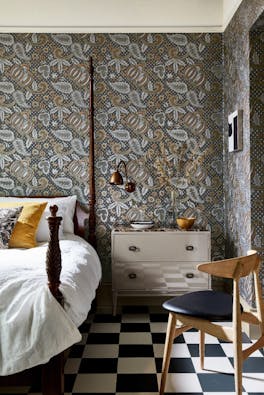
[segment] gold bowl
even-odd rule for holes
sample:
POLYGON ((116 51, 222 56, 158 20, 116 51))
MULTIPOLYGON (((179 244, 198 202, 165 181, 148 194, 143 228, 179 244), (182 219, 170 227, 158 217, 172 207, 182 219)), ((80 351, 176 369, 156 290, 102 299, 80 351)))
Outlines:
POLYGON ((195 217, 180 217, 176 219, 177 224, 181 230, 182 229, 187 230, 191 228, 193 225, 196 219, 195 217))

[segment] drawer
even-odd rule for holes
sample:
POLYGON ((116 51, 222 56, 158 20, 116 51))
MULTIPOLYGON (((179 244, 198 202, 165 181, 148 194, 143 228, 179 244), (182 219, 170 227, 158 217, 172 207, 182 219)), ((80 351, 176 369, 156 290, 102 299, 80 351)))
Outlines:
POLYGON ((136 290, 168 292, 179 291, 187 292, 192 290, 201 289, 208 289, 209 281, 208 274, 197 271, 196 267, 199 262, 181 262, 177 263, 167 262, 133 262, 125 263, 116 262, 112 268, 113 272, 113 289, 118 291, 125 290, 136 290))
POLYGON ((201 233, 181 232, 177 233, 177 237, 175 237, 175 233, 157 232, 134 233, 121 234, 115 234, 112 240, 112 248, 113 260, 121 262, 154 261, 167 261, 171 260, 176 261, 208 261, 209 245, 209 233, 201 233))

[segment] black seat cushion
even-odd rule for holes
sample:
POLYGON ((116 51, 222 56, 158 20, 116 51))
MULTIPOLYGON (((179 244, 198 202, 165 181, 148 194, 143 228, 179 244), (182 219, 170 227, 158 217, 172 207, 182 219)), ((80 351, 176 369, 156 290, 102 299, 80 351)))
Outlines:
POLYGON ((232 311, 233 299, 232 295, 222 292, 216 291, 207 290, 203 291, 200 291, 189 293, 179 296, 173 298, 163 303, 163 307, 167 310, 176 313, 197 317, 208 320, 213 321, 232 321, 232 311))

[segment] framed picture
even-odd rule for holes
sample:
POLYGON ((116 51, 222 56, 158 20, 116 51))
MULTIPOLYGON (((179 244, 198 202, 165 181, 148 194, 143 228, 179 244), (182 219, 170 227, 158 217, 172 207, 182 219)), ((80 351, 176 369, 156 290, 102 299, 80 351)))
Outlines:
POLYGON ((236 110, 236 111, 228 115, 228 148, 229 152, 233 152, 242 150, 243 148, 243 110, 236 110))

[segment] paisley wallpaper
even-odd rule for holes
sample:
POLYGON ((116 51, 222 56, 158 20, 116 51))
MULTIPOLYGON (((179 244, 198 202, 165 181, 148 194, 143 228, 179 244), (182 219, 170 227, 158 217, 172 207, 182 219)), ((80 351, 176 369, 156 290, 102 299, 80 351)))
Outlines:
MULTIPOLYGON (((264 9, 263 1, 259 0, 242 2, 231 22, 224 33, 224 121, 224 171, 226 215, 226 224, 227 256, 241 255, 246 254, 247 250, 253 248, 258 250, 263 257, 264 253, 263 233, 264 229, 263 220, 264 216, 263 197, 263 163, 261 159, 264 146, 263 133, 263 79, 263 24, 260 34, 251 34, 250 30, 264 9), (243 109, 243 150, 235 153, 227 153, 228 141, 227 115, 237 109, 243 109)), ((253 289, 251 280, 245 280, 242 285, 242 295, 249 304, 253 304, 253 289)), ((263 282, 264 276, 264 270, 262 266, 260 276, 263 282)))
POLYGON ((64 195, 77 194, 80 201, 87 204, 89 194, 87 168, 88 142, 88 87, 89 75, 88 70, 89 56, 93 56, 95 71, 95 116, 96 206, 98 249, 104 268, 104 278, 108 281, 110 272, 110 232, 114 224, 128 222, 132 219, 146 217, 163 226, 169 225, 171 220, 168 216, 172 194, 175 199, 174 207, 178 214, 195 215, 197 219, 196 226, 202 229, 212 229, 212 259, 221 259, 224 255, 223 144, 222 34, 0 34, 0 195, 64 195), (110 176, 121 159, 127 163, 128 176, 136 182, 136 191, 129 195, 123 188, 109 185, 110 176))

